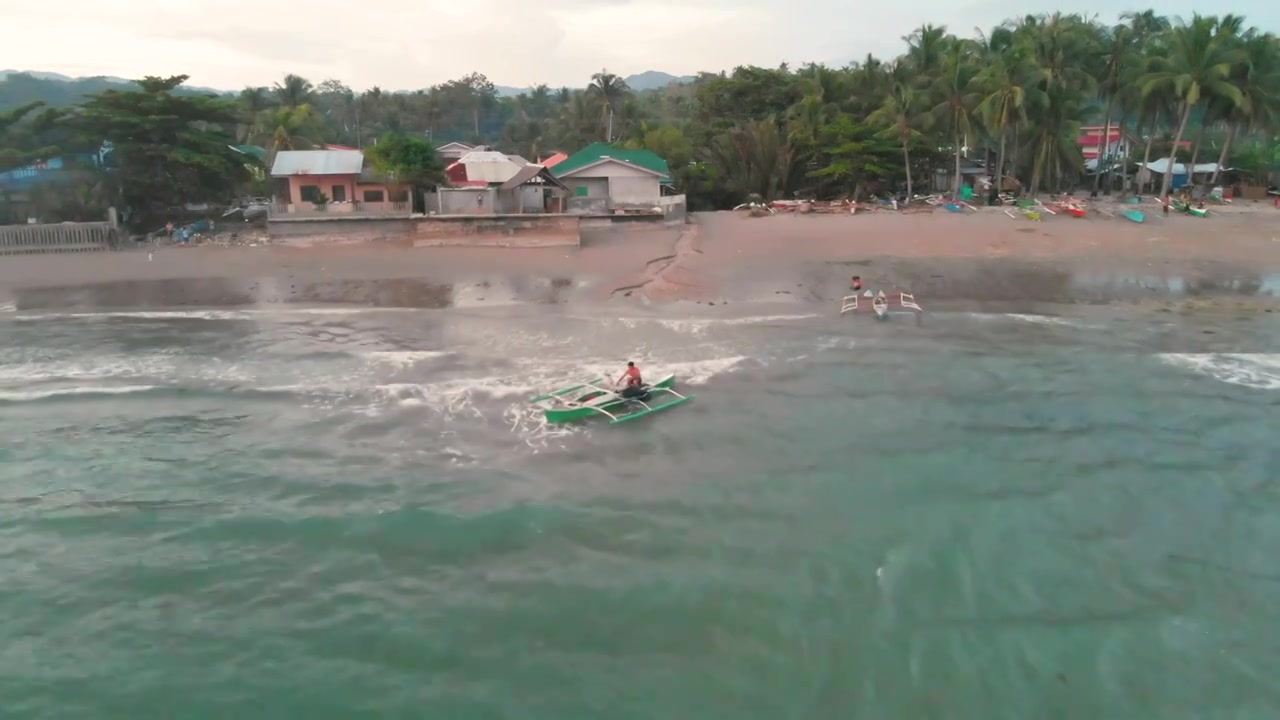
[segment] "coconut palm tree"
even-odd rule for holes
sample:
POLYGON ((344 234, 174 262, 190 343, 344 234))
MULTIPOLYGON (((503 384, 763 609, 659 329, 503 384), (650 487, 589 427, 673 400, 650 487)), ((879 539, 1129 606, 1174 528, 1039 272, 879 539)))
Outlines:
POLYGON ((1242 54, 1240 60, 1233 68, 1231 83, 1240 90, 1243 102, 1229 107, 1225 114, 1228 129, 1211 182, 1216 183, 1223 166, 1227 161, 1231 146, 1238 132, 1242 129, 1255 131, 1276 127, 1280 116, 1280 41, 1274 35, 1250 30, 1241 40, 1239 49, 1242 54))
POLYGON ((981 98, 977 81, 978 69, 973 56, 974 45, 970 40, 953 39, 946 49, 941 62, 941 72, 931 86, 932 94, 936 103, 930 112, 933 120, 946 129, 953 146, 954 158, 953 196, 958 197, 961 185, 961 161, 966 138, 973 137, 973 114, 981 98))
POLYGON ((309 102, 314 92, 314 88, 311 82, 304 78, 295 74, 287 74, 282 83, 275 83, 274 88, 279 101, 287 108, 296 108, 309 102))
POLYGON ((621 77, 604 70, 593 75, 587 90, 590 96, 597 100, 600 104, 600 112, 601 122, 606 128, 606 142, 612 142, 613 114, 622 110, 624 101, 631 93, 630 89, 621 77))
POLYGON ((913 183, 910 150, 911 143, 922 136, 921 129, 924 125, 924 118, 920 115, 919 96, 912 78, 905 65, 898 65, 890 72, 893 77, 893 85, 891 90, 885 97, 880 107, 868 117, 868 123, 885 126, 881 136, 891 137, 899 142, 902 148, 904 170, 906 178, 906 196, 909 203, 913 195, 913 183))
POLYGON ((1173 148, 1161 185, 1160 198, 1167 202, 1177 148, 1181 142, 1191 114, 1203 101, 1215 96, 1234 105, 1242 104, 1245 100, 1239 89, 1231 83, 1231 71, 1238 54, 1215 18, 1196 15, 1188 22, 1175 27, 1168 32, 1166 53, 1154 59, 1153 70, 1142 78, 1141 85, 1144 95, 1170 89, 1179 104, 1177 127, 1174 137, 1173 148))
MULTIPOLYGON (((1103 53, 1099 67, 1098 92, 1106 101, 1103 138, 1094 172, 1093 194, 1098 194, 1103 175, 1110 172, 1111 162, 1107 152, 1110 148, 1110 142, 1113 112, 1127 84, 1128 79, 1125 70, 1136 62, 1133 29, 1123 23, 1102 31, 1101 45, 1103 53)), ((1124 126, 1121 122, 1121 137, 1124 137, 1124 126)))
POLYGON ((1008 42, 996 41, 995 34, 984 42, 984 68, 976 79, 980 88, 981 98, 975 109, 984 126, 999 140, 995 178, 997 190, 1003 190, 1003 184, 1008 136, 1011 129, 1016 133, 1018 127, 1027 120, 1026 108, 1029 89, 1035 77, 1035 69, 1027 65, 1022 46, 1012 44, 1012 36, 1006 27, 1008 42))
POLYGON ((283 107, 263 111, 259 116, 249 136, 254 144, 265 147, 268 151, 267 166, 273 162, 276 154, 283 150, 303 150, 313 148, 323 144, 323 119, 307 104, 293 108, 283 107))

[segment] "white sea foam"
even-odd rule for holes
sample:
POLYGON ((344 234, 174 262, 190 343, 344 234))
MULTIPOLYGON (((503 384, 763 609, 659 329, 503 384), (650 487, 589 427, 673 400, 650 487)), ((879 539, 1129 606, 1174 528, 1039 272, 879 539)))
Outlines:
POLYGON ((784 323, 816 318, 821 316, 817 314, 786 314, 778 315, 714 318, 715 317, 689 318, 632 317, 617 318, 617 321, 632 330, 642 323, 653 323, 677 333, 696 335, 702 335, 712 328, 719 326, 736 326, 784 323))
POLYGON ((403 368, 412 366, 420 362, 448 356, 450 352, 421 350, 419 351, 375 351, 363 353, 363 356, 374 362, 383 363, 403 368))
POLYGON ((1086 323, 1076 320, 1058 317, 1041 315, 1009 313, 1002 316, 1004 317, 1034 324, 1058 326, 1077 328, 1088 328, 1095 327, 1086 323))
POLYGON ((259 306, 229 310, 164 310, 148 311, 144 310, 81 312, 61 312, 21 314, 16 316, 16 320, 95 319, 121 318, 144 319, 197 320, 257 320, 291 316, 336 316, 392 312, 423 312, 418 308, 384 307, 293 307, 285 305, 259 306))
POLYGON ((131 385, 127 386, 84 386, 38 389, 16 390, 10 389, 0 390, 0 401, 19 402, 27 402, 56 397, 92 395, 114 395, 138 393, 153 390, 157 386, 147 385, 131 385))
POLYGON ((1247 387, 1272 390, 1280 390, 1280 354, 1272 353, 1200 353, 1196 354, 1162 354, 1157 356, 1163 361, 1174 366, 1184 368, 1219 381, 1247 387))

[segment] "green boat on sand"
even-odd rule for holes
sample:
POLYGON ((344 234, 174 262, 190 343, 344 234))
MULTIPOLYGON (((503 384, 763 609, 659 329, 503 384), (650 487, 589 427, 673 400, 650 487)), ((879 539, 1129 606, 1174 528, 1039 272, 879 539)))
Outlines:
POLYGON ((608 380, 598 379, 570 386, 530 399, 531 403, 542 406, 546 420, 550 423, 563 423, 580 421, 599 416, 607 417, 612 425, 640 418, 678 405, 692 399, 692 395, 682 395, 674 390, 675 376, 669 375, 656 382, 642 387, 642 394, 632 397, 626 397, 610 387, 608 380))

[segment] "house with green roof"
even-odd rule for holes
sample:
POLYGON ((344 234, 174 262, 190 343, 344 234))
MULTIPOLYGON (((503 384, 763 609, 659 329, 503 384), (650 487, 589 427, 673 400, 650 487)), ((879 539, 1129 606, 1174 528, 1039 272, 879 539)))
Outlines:
POLYGON ((666 161, 650 151, 625 149, 603 143, 594 143, 553 166, 552 173, 570 189, 571 198, 604 204, 608 207, 651 206, 658 204, 663 185, 671 185, 670 172, 666 161))

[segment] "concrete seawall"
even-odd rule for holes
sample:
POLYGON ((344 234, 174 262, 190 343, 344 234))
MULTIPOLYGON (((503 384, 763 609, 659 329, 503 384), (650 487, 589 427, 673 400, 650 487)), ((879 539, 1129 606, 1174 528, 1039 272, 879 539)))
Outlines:
POLYGON ((267 224, 272 239, 298 245, 347 244, 370 242, 380 242, 415 247, 513 247, 517 248, 576 247, 580 246, 579 217, 568 215, 466 215, 462 216, 433 216, 408 218, 338 217, 274 219, 267 224))
POLYGON ((431 217, 416 219, 413 241, 414 247, 431 247, 454 246, 530 248, 549 247, 578 247, 581 243, 580 218, 568 215, 479 215, 475 216, 459 216, 431 217))

